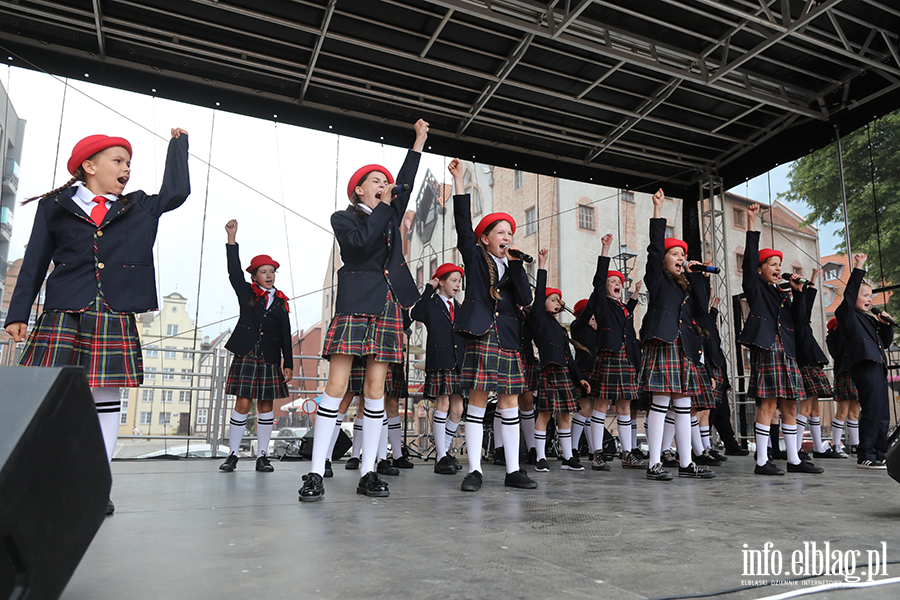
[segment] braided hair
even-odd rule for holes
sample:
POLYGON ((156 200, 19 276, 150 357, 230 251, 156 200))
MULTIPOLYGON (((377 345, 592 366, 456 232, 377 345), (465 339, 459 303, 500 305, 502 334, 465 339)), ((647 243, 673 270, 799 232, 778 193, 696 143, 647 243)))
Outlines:
MULTIPOLYGON (((35 200, 41 200, 48 197, 55 196, 74 185, 78 181, 86 184, 86 173, 83 166, 79 166, 75 171, 71 179, 61 186, 48 192, 29 198, 21 202, 21 205, 25 205, 35 200)), ((127 205, 128 200, 123 194, 118 194, 117 201, 127 205)), ((86 160, 94 160, 102 151, 91 156, 86 160)))

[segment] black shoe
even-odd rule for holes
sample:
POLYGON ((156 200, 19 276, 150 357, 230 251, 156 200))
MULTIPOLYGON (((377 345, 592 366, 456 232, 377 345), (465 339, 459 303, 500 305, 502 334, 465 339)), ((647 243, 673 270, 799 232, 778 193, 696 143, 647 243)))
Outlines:
POLYGON ((824 469, 820 467, 816 467, 814 464, 807 461, 803 461, 799 464, 787 463, 787 471, 793 473, 800 473, 819 474, 824 473, 824 469))
POLYGON ((525 472, 523 468, 508 474, 506 474, 504 484, 507 487, 513 487, 523 489, 535 489, 538 487, 538 483, 530 479, 525 472))
POLYGON ((394 467, 401 469, 414 469, 414 464, 406 456, 402 456, 399 458, 395 458, 392 463, 394 467))
POLYGON ((529 465, 534 465, 537 463, 536 452, 536 448, 530 448, 526 454, 525 463, 529 465))
POLYGON ((389 492, 388 485, 385 481, 381 480, 375 472, 370 471, 359 480, 357 488, 357 494, 364 495, 371 497, 389 497, 389 492))
POLYGON ((731 456, 745 456, 749 454, 749 450, 745 449, 740 446, 728 446, 725 450, 725 454, 731 456))
POLYGON ((663 467, 670 468, 674 468, 679 466, 679 462, 677 459, 677 454, 670 450, 666 450, 662 452, 661 458, 662 462, 661 463, 663 467))
POLYGON ((351 457, 345 465, 345 470, 358 470, 360 467, 360 459, 357 457, 351 457))
POLYGON ((852 455, 856 455, 857 453, 858 445, 851 445, 850 447, 849 454, 852 455))
POLYGON ((451 462, 448 456, 446 455, 437 461, 434 467, 434 472, 437 474, 455 474, 458 472, 451 462))
POLYGON ((721 466, 721 461, 716 460, 709 452, 705 450, 701 455, 694 455, 694 461, 692 461, 698 465, 709 466, 721 466))
POLYGON ((817 458, 834 459, 838 459, 843 458, 839 452, 835 451, 833 447, 829 447, 823 452, 813 452, 813 457, 817 458))
POLYGON ((562 460, 561 470, 580 471, 585 471, 584 467, 579 460, 579 457, 573 454, 572 458, 562 460))
POLYGON ((721 462, 724 462, 728 460, 727 457, 720 453, 716 450, 712 449, 708 450, 708 451, 710 455, 711 456, 715 459, 721 462))
POLYGON ((115 511, 115 506, 111 499, 108 499, 108 504, 106 512, 106 516, 108 516, 112 515, 115 511))
POLYGON ((274 472, 274 468, 271 464, 266 455, 262 455, 257 458, 255 468, 256 472, 274 472))
POLYGON ((376 468, 378 474, 389 476, 397 476, 400 474, 400 470, 398 468, 394 467, 390 460, 384 459, 379 461, 376 468))
POLYGON ((219 467, 219 470, 226 472, 233 472, 235 469, 238 462, 238 457, 232 453, 226 459, 219 467))
POLYGON ((703 466, 701 466, 693 462, 686 467, 679 467, 678 473, 680 477, 702 479, 710 479, 716 477, 716 473, 703 466))
POLYGON ((787 455, 786 451, 772 449, 769 455, 771 460, 787 460, 787 455))
POLYGON ((447 454, 449 455, 446 455, 449 460, 451 464, 457 472, 461 470, 462 470, 462 466, 456 458, 455 456, 451 455, 447 454))
POLYGON ((549 466, 546 459, 541 459, 536 462, 535 466, 535 470, 539 472, 549 472, 550 470, 549 466))
POLYGON ((806 452, 801 450, 802 451, 798 451, 798 457, 799 457, 801 461, 809 461, 811 457, 810 457, 809 453, 806 452))
POLYGON ((646 477, 649 479, 659 481, 669 481, 673 479, 673 476, 667 471, 665 471, 661 463, 656 463, 656 464, 647 468, 646 473, 646 477))
POLYGON ((776 466, 775 464, 768 460, 764 466, 755 465, 754 474, 765 475, 780 476, 785 474, 785 471, 776 466))
POLYGON ((312 472, 302 477, 304 482, 302 486, 298 491, 299 497, 299 501, 304 502, 313 502, 322 500, 325 494, 323 479, 319 474, 312 472))
POLYGON ((324 475, 325 478, 333 477, 334 473, 333 470, 332 461, 330 460, 326 460, 325 464, 324 475))
POLYGON ((461 490, 465 492, 474 492, 480 490, 482 486, 482 473, 479 471, 474 471, 467 474, 461 484, 461 490))
POLYGON ((494 449, 493 456, 493 464, 499 466, 506 466, 505 452, 502 446, 494 449))
POLYGON ((640 448, 634 446, 630 452, 631 455, 641 460, 647 460, 648 456, 647 454, 643 452, 640 448))

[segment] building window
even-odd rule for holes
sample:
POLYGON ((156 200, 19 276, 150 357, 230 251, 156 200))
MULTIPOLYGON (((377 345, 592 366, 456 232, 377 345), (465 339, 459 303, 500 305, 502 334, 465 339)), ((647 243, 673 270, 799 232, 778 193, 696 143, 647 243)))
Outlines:
POLYGON ((128 400, 130 395, 130 388, 126 388, 122 387, 124 388, 120 388, 120 399, 123 400, 128 400))
POLYGON ((523 171, 515 170, 514 175, 514 189, 520 189, 524 184, 524 175, 523 171))
POLYGON ((535 276, 534 274, 535 268, 535 266, 533 262, 531 263, 526 263, 525 265, 526 273, 529 277, 529 278, 533 280, 535 276))
POLYGON ((197 425, 207 425, 208 415, 208 409, 204 408, 197 410, 197 425))
POLYGON ((578 224, 579 228, 587 230, 594 231, 595 227, 594 222, 594 215, 595 209, 593 206, 579 205, 578 210, 578 224))
POLYGON ((193 356, 193 354, 192 353, 188 351, 184 351, 183 354, 182 358, 185 360, 191 360, 193 356))
POLYGON ((149 412, 141 412, 140 415, 140 421, 139 421, 141 425, 149 425, 151 422, 151 413, 149 412))
POLYGON ((163 390, 162 393, 162 402, 165 403, 171 403, 173 399, 173 391, 171 390, 163 390))
POLYGON ((183 381, 191 381, 192 377, 191 375, 186 375, 183 373, 189 373, 191 369, 182 369, 181 372, 182 372, 181 379, 183 381))
POLYGON ((176 357, 175 347, 166 347, 166 349, 164 352, 164 358, 167 359, 175 359, 176 357))
POLYGON ((127 424, 128 410, 128 401, 129 400, 125 399, 120 401, 120 425, 124 425, 127 424))
POLYGON ((671 226, 667 225, 665 229, 665 236, 668 237, 675 237, 675 233, 674 226, 671 226))
POLYGON ((188 403, 191 401, 191 397, 192 393, 191 391, 180 391, 179 394, 179 402, 182 403, 188 403))
POLYGON ((737 207, 733 207, 733 220, 735 228, 745 229, 746 227, 745 221, 746 213, 742 208, 737 207))
POLYGON ((163 380, 174 380, 174 374, 173 376, 174 369, 172 368, 164 368, 163 380))
POLYGON ((430 279, 433 278, 438 266, 437 260, 438 259, 435 258, 431 259, 429 267, 430 271, 430 279))
POLYGON ((738 273, 742 272, 742 265, 744 257, 743 253, 737 253, 736 251, 735 255, 736 261, 736 269, 738 273))
POLYGON ((154 396, 155 390, 151 389, 143 389, 142 392, 142 402, 154 402, 154 396))
POLYGON ((423 279, 424 275, 424 267, 421 265, 419 265, 416 270, 416 280, 418 287, 422 287, 423 283, 424 283, 423 279))
POLYGON ((154 346, 148 346, 147 349, 147 357, 150 358, 157 358, 158 356, 158 347, 154 346))
POLYGON ((635 201, 634 196, 634 192, 626 190, 620 190, 620 200, 627 202, 634 203, 635 201))
POLYGON ((156 380, 156 370, 154 369, 145 369, 145 380, 152 381, 156 380))
POLYGON ((528 236, 533 234, 537 232, 536 217, 536 209, 533 207, 525 210, 525 235, 528 236))
POLYGON ((483 207, 483 197, 480 190, 477 186, 470 189, 470 193, 472 201, 472 211, 473 215, 478 215, 482 213, 483 207))
POLYGON ((167 412, 160 412, 159 415, 158 425, 169 425, 171 418, 171 413, 167 412))
POLYGON ((793 274, 802 276, 803 274, 803 270, 802 266, 793 266, 792 269, 793 274))
POLYGON ((178 325, 176 324, 170 324, 168 325, 167 326, 167 336, 171 336, 178 335, 178 325))

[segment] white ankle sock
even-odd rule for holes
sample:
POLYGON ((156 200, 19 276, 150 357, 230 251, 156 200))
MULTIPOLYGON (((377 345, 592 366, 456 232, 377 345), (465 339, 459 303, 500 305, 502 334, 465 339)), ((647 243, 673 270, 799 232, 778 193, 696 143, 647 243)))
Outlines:
POLYGON ((770 432, 768 424, 755 423, 756 458, 757 466, 761 467, 766 465, 768 461, 768 452, 770 432))
POLYGON ((382 431, 386 427, 384 409, 384 397, 375 399, 366 397, 364 404, 363 427, 362 453, 359 472, 363 475, 375 470, 375 463, 378 455, 382 431))
POLYGON ((322 394, 316 412, 314 428, 313 448, 311 464, 311 472, 324 476, 325 460, 330 457, 328 453, 331 439, 334 433, 334 428, 337 417, 341 399, 322 394))
POLYGON ((230 454, 237 455, 239 448, 245 429, 247 418, 247 414, 241 414, 233 410, 231 414, 229 433, 230 454))
POLYGON ((520 418, 525 444, 528 449, 535 448, 535 412, 533 409, 529 411, 519 411, 520 418))
POLYGON ((257 421, 258 455, 258 457, 267 455, 268 449, 268 445, 270 440, 274 422, 274 411, 270 411, 266 413, 259 413, 257 421))
POLYGON ((120 424, 121 399, 119 387, 104 387, 102 388, 90 388, 97 413, 108 461, 110 463, 114 453, 120 424))
POLYGON ((647 428, 647 432, 649 451, 649 465, 652 466, 661 462, 661 452, 663 444, 663 432, 666 415, 670 401, 669 396, 659 395, 654 394, 652 398, 650 407, 645 422, 647 428))
POLYGON ((546 459, 546 440, 547 434, 546 430, 535 429, 536 451, 536 457, 537 461, 544 459, 546 459))
POLYGON ((440 460, 446 454, 447 446, 447 440, 446 429, 448 413, 435 410, 433 414, 433 420, 432 427, 436 453, 436 461, 440 460))
POLYGON ((482 471, 481 463, 482 449, 484 433, 484 426, 485 408, 477 407, 469 404, 466 410, 465 428, 467 453, 469 469, 470 473, 476 471, 482 471))
POLYGON ((632 431, 630 415, 619 415, 617 418, 617 429, 619 433, 620 442, 622 446, 622 451, 630 453, 632 449, 632 431))
POLYGON ((392 457, 393 459, 397 459, 403 457, 402 434, 402 424, 400 416, 388 418, 388 434, 391 447, 392 457))
POLYGON ((678 449, 680 466, 685 467, 689 466, 692 461, 691 420, 690 410, 691 406, 691 398, 682 396, 672 398, 675 414, 675 431, 676 445, 678 449))
POLYGON ((501 417, 501 425, 504 451, 506 462, 507 473, 515 472, 519 470, 519 412, 517 407, 502 409, 497 409, 501 417))

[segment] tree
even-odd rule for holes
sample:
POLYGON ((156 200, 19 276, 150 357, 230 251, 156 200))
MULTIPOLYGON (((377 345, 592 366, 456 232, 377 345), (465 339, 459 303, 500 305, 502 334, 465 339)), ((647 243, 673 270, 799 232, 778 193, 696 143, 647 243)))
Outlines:
MULTIPOLYGON (((851 251, 868 253, 869 278, 874 282, 882 281, 900 282, 900 164, 900 111, 896 111, 851 133, 842 132, 842 147, 851 251)), ((778 195, 781 199, 805 202, 813 211, 808 217, 806 223, 843 223, 844 217, 840 184, 840 173, 836 143, 794 161, 789 173, 790 190, 778 195)), ((895 294, 890 303, 895 315, 900 304, 900 294, 895 294)), ((846 253, 846 243, 843 237, 838 247, 846 253)))

